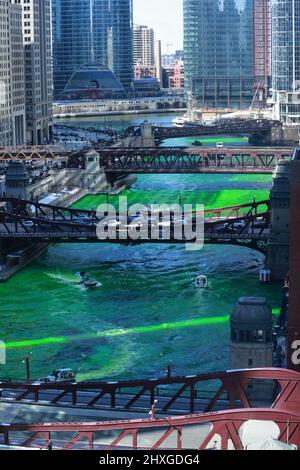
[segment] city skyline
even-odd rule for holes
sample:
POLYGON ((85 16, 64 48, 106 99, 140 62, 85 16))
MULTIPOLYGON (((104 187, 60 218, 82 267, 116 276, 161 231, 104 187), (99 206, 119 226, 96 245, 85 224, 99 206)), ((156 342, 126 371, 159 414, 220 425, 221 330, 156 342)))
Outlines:
POLYGON ((183 0, 153 0, 150 2, 147 0, 134 0, 134 7, 133 11, 135 24, 144 24, 154 29, 156 40, 162 40, 162 53, 171 53, 177 50, 183 49, 183 0))

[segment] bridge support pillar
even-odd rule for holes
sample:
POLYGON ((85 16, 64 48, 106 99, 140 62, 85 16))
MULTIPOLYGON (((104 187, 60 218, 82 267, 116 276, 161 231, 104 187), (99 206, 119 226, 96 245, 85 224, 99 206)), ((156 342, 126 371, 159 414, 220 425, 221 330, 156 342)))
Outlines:
POLYGON ((289 243, 290 221, 290 162, 284 161, 280 161, 277 166, 274 178, 273 186, 271 192, 270 198, 271 204, 271 210, 270 233, 268 243, 268 248, 267 267, 271 272, 271 280, 284 280, 288 274, 289 266, 289 243))
MULTIPOLYGON (((245 369, 271 367, 273 366, 273 352, 272 329, 273 321, 271 308, 267 303, 265 298, 243 297, 237 303, 231 316, 231 332, 230 355, 230 367, 233 369, 245 369)), ((272 398, 273 393, 273 389, 271 381, 254 381, 248 385, 247 396, 255 400, 263 400, 272 398)))
MULTIPOLYGON (((5 178, 5 187, 6 197, 8 197, 27 200, 28 196, 29 178, 24 162, 19 161, 10 161, 8 167, 7 172, 5 178)), ((11 209, 10 205, 8 205, 7 210, 10 211, 11 209)))
POLYGON ((299 207, 300 201, 300 149, 297 149, 294 154, 294 158, 291 164, 291 224, 290 250, 289 293, 288 329, 288 355, 287 360, 288 364, 288 368, 300 372, 300 247, 300 211, 299 207))
POLYGON ((82 177, 82 187, 85 189, 106 190, 104 189, 109 187, 108 185, 104 169, 100 165, 100 157, 98 153, 94 150, 90 150, 84 155, 85 163, 85 168, 82 177))
POLYGON ((5 241, 4 240, 0 240, 0 265, 4 265, 6 261, 7 249, 5 245, 5 241))

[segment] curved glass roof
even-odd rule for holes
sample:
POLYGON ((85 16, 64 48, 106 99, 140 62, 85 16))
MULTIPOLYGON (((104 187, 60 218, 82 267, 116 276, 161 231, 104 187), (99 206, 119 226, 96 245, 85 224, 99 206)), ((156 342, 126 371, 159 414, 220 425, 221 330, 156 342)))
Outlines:
POLYGON ((124 88, 114 74, 108 69, 101 64, 97 63, 89 63, 84 65, 77 71, 73 74, 66 86, 63 93, 81 92, 88 91, 99 93, 100 95, 104 92, 123 92, 124 88))

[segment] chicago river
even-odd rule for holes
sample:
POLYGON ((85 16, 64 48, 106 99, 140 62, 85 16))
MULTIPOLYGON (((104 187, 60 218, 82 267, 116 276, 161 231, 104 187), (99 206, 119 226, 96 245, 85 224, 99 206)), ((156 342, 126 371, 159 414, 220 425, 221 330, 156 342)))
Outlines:
MULTIPOLYGON (((78 380, 95 379, 152 378, 164 373, 169 363, 177 375, 223 370, 229 367, 229 316, 237 299, 242 296, 264 296, 277 314, 280 304, 281 291, 278 285, 259 285, 258 273, 265 260, 260 253, 244 248, 229 246, 205 246, 202 251, 185 251, 184 246, 168 245, 147 245, 128 247, 116 245, 52 245, 43 256, 0 287, 5 303, 1 305, 0 328, 4 339, 8 344, 6 366, 2 366, 1 376, 23 378, 25 374, 23 359, 30 352, 32 377, 43 377, 55 368, 70 367, 79 371, 78 380), (86 290, 77 284, 74 274, 79 271, 86 271, 102 285, 97 291, 86 290), (195 290, 195 278, 200 274, 206 274, 209 284, 208 290, 195 290)), ((124 193, 130 202, 153 203, 178 202, 180 196, 184 203, 204 203, 206 208, 213 208, 261 200, 268 198, 272 180, 271 175, 140 175, 133 187, 124 193)), ((71 125, 101 127, 109 124, 102 118, 90 120, 70 120, 71 125)), ((77 203, 77 207, 89 209, 102 201, 104 196, 88 196, 77 203)), ((218 141, 224 140, 228 146, 248 144, 243 137, 218 136, 218 141)), ((109 123, 118 128, 140 122, 144 117, 137 116, 109 123)), ((174 115, 146 117, 152 121, 169 124, 174 115)), ((186 139, 177 141, 173 140, 166 145, 189 145, 186 139)), ((209 139, 204 145, 215 145, 214 139, 209 139)))

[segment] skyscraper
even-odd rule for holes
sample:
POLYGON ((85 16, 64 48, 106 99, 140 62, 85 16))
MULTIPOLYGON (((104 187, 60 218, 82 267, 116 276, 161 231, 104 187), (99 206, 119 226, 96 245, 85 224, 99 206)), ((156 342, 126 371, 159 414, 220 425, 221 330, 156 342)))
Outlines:
POLYGON ((18 0, 11 0, 11 3, 9 7, 9 26, 10 32, 9 36, 10 50, 10 58, 11 110, 12 136, 12 146, 25 144, 26 140, 26 115, 25 82, 25 63, 23 39, 23 12, 22 5, 19 4, 18 0))
POLYGON ((53 85, 52 64, 51 23, 51 0, 17 0, 23 7, 23 37, 25 52, 25 79, 26 101, 26 127, 27 141, 34 144, 42 144, 50 140, 52 132, 52 89, 53 85))
MULTIPOLYGON (((203 109, 226 109, 230 110, 248 108, 251 104, 258 86, 263 81, 263 89, 265 89, 265 68, 263 72, 258 66, 264 59, 257 47, 259 40, 255 41, 255 36, 265 30, 269 16, 264 20, 259 14, 257 9, 262 3, 268 4, 268 0, 261 1, 257 0, 184 0, 184 47, 185 69, 185 86, 191 93, 195 107, 203 109), (256 21, 256 33, 254 29, 254 21, 256 21), (256 74, 258 81, 255 88, 256 74)), ((264 43, 263 53, 267 54, 268 47, 264 43)), ((264 42, 268 36, 262 35, 264 42)))
POLYGON ((275 104, 275 111, 276 117, 287 123, 300 122, 300 2, 297 0, 272 0, 272 78, 273 100, 275 104))
POLYGON ((265 104, 268 97, 271 79, 271 5, 270 7, 271 0, 253 0, 254 23, 254 92, 256 101, 262 105, 265 104))
POLYGON ((74 72, 78 70, 85 64, 96 61, 111 69, 125 88, 130 89, 133 77, 132 27, 132 0, 53 0, 53 47, 54 85, 55 95, 59 96, 74 72))
MULTIPOLYGON (((114 73, 124 87, 124 88, 130 90, 132 83, 134 70, 133 63, 133 39, 132 35, 133 25, 133 0, 109 0, 109 14, 110 22, 109 31, 108 60, 108 66, 114 73)), ((101 2, 104 0, 97 0, 101 2)))
POLYGON ((153 29, 143 25, 135 25, 133 29, 133 39, 134 61, 134 65, 139 63, 143 66, 151 66, 155 65, 155 56, 154 35, 154 31, 153 29))
POLYGON ((22 6, 18 4, 15 0, 0 0, 0 145, 22 145, 25 141, 25 93, 24 56, 22 26, 22 6))
POLYGON ((11 127, 10 90, 10 57, 9 34, 9 0, 0 0, 0 145, 11 145, 12 138, 11 127))

